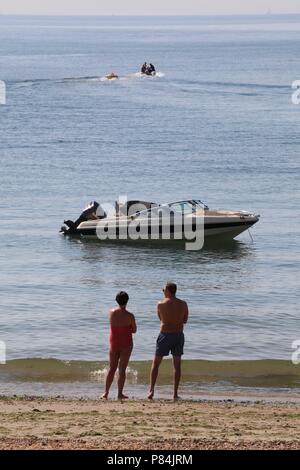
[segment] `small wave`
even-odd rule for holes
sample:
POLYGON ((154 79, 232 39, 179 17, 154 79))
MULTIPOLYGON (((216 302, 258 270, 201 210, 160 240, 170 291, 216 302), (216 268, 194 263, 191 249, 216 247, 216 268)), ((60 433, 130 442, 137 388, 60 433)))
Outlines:
MULTIPOLYGON (((300 366, 293 365, 290 361, 284 360, 266 359, 268 360, 241 360, 225 361, 183 360, 183 382, 190 383, 199 383, 224 382, 244 386, 281 387, 300 387, 300 366)), ((103 381, 107 371, 107 361, 67 361, 49 358, 30 358, 11 360, 4 365, 0 365, 0 382, 12 381, 25 382, 31 381, 42 382, 86 382, 98 380, 103 381)), ((148 384, 151 361, 132 361, 128 372, 130 379, 133 383, 148 384)), ((172 380, 170 361, 166 360, 162 364, 160 371, 160 383, 169 384, 172 380)))
MULTIPOLYGON (((102 369, 96 370, 90 373, 90 375, 91 379, 101 383, 104 383, 106 376, 108 372, 108 366, 106 366, 102 369)), ((126 373, 126 378, 129 383, 134 384, 138 383, 138 371, 134 369, 133 369, 129 366, 126 373)))

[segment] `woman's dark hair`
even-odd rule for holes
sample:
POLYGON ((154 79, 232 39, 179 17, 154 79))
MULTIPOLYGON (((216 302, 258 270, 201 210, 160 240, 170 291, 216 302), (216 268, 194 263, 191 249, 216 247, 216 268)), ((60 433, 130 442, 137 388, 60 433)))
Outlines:
POLYGON ((128 294, 124 291, 120 291, 116 296, 116 301, 119 305, 120 306, 124 306, 128 303, 129 299, 129 298, 128 294))

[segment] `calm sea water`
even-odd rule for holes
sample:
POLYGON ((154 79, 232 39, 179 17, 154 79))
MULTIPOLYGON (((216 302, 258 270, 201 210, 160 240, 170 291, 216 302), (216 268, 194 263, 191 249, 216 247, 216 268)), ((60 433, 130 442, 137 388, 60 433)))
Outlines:
POLYGON ((128 290, 130 297, 129 309, 136 314, 138 326, 133 357, 137 361, 151 359, 159 326, 155 311, 163 283, 170 279, 178 283, 180 296, 189 302, 190 320, 187 327, 185 357, 189 359, 230 360, 281 359, 290 362, 293 341, 300 338, 299 303, 299 195, 300 107, 291 103, 291 83, 299 78, 300 17, 172 18, 79 18, 2 17, 0 21, 0 78, 7 84, 7 106, 0 106, 0 200, 1 214, 0 237, 0 340, 6 342, 8 360, 24 358, 51 358, 86 361, 107 359, 108 313, 118 289, 128 290), (252 210, 261 214, 261 221, 252 229, 253 243, 247 233, 229 246, 215 246, 196 252, 164 247, 113 245, 64 239, 57 233, 64 218, 76 218, 88 201, 112 202, 120 196, 165 202, 192 197, 203 199, 210 207, 252 210), (144 60, 156 64, 159 77, 142 79, 135 74, 144 60), (119 73, 121 80, 108 83, 100 78, 112 71, 119 73))

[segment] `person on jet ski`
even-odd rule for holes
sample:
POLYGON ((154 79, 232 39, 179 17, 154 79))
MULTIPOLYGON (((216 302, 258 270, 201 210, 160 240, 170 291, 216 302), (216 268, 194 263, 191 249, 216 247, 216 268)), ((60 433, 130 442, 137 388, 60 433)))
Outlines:
POLYGON ((148 67, 146 62, 142 65, 141 69, 141 73, 145 74, 147 71, 147 69, 148 67))
POLYGON ((151 73, 152 74, 156 72, 156 70, 153 64, 151 63, 150 62, 148 69, 151 73))

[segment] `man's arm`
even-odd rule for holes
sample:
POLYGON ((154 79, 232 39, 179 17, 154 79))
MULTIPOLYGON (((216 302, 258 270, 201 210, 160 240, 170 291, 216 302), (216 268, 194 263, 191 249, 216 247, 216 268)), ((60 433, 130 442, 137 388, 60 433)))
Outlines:
POLYGON ((161 320, 161 314, 160 307, 160 303, 158 303, 157 308, 157 315, 160 320, 161 320))
POLYGON ((188 306, 186 302, 184 302, 184 324, 186 324, 188 320, 189 313, 188 306))

